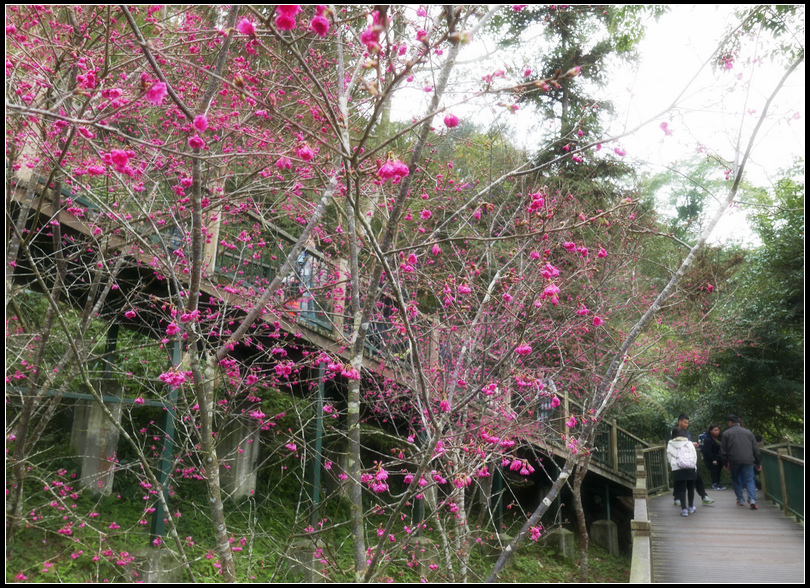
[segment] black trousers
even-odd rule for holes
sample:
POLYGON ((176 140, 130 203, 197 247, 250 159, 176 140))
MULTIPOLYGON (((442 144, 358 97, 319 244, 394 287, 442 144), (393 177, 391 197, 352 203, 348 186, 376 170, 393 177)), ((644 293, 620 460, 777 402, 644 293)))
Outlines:
POLYGON ((716 465, 709 462, 705 462, 710 473, 711 479, 713 485, 720 485, 721 472, 723 468, 721 463, 718 459, 716 465))
POLYGON ((694 498, 697 480, 682 480, 674 482, 674 498, 680 500, 682 510, 685 509, 687 506, 686 498, 688 497, 688 507, 694 507, 694 498))
MULTIPOLYGON (((707 496, 700 472, 700 469, 697 469, 697 476, 694 482, 694 488, 697 492, 698 495, 702 498, 707 496)), ((678 500, 677 492, 673 490, 673 497, 678 500)), ((683 504, 683 502, 680 503, 683 504)))

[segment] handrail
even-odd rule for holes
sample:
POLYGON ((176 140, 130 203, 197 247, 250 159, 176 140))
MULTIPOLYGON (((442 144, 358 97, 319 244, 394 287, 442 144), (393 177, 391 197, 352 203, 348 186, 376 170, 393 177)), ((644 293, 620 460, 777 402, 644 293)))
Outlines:
POLYGON ((668 490, 669 486, 669 474, 670 470, 666 455, 666 445, 657 445, 655 446, 648 446, 642 450, 645 461, 645 468, 647 479, 647 484, 648 492, 653 494, 668 490))
POLYGON ((634 516, 631 522, 632 546, 632 552, 630 578, 630 583, 651 583, 653 578, 651 539, 651 523, 649 519, 647 505, 649 479, 646 464, 645 452, 655 448, 645 448, 638 446, 635 452, 636 474, 636 485, 633 492, 634 500, 634 516))
POLYGON ((789 516, 793 516, 800 521, 804 522, 804 477, 805 473, 804 460, 788 455, 794 447, 798 453, 804 454, 804 447, 787 444, 780 444, 776 446, 766 447, 761 450, 762 458, 762 483, 764 496, 777 504, 789 516))

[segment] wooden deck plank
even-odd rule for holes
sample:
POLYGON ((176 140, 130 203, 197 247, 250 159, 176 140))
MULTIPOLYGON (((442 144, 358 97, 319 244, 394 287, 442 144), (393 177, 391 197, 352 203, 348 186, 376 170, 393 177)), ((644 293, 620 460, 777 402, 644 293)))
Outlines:
POLYGON ((653 582, 682 583, 740 582, 745 583, 804 583, 804 529, 769 502, 761 500, 757 511, 737 506, 734 493, 730 490, 710 493, 715 503, 707 506, 699 505, 696 513, 687 517, 680 516, 681 509, 674 506, 671 493, 649 499, 649 511, 652 524, 653 582))

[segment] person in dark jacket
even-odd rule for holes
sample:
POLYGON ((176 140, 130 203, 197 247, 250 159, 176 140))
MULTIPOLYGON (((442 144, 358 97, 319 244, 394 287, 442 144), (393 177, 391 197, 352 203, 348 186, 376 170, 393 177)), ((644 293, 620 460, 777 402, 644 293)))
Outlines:
POLYGON ((745 487, 748 497, 748 502, 752 510, 757 510, 755 478, 755 471, 761 470, 761 453, 753 433, 741 426, 739 417, 731 414, 728 418, 729 428, 723 434, 721 440, 721 457, 727 464, 731 472, 732 484, 737 500, 738 505, 745 506, 745 500, 743 494, 743 487, 745 487))
POLYGON ((721 473, 724 465, 721 455, 721 446, 720 442, 721 434, 719 425, 711 424, 706 433, 701 434, 698 441, 704 461, 710 472, 713 490, 724 490, 726 489, 720 482, 721 473))

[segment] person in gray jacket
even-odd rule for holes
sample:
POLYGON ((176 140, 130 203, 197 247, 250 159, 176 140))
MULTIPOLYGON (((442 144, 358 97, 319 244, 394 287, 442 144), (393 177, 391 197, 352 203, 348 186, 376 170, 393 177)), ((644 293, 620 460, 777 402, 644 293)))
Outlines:
POLYGON ((743 494, 743 485, 748 495, 748 502, 752 510, 757 510, 755 478, 755 471, 761 470, 761 452, 753 434, 741 426, 739 417, 731 414, 728 418, 729 428, 723 434, 721 440, 721 456, 731 473, 732 484, 737 500, 737 505, 746 506, 743 494))

